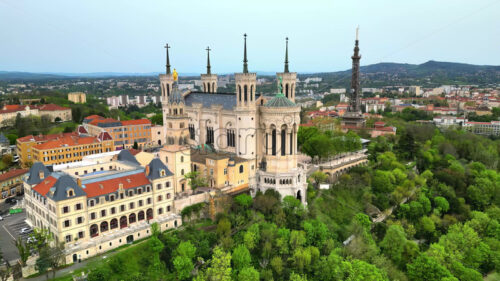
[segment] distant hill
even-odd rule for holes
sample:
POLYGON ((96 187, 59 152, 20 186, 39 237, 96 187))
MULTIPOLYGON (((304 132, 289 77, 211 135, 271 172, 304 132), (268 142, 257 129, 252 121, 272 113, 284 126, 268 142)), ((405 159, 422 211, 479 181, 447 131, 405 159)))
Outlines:
MULTIPOLYGON (((390 85, 410 85, 433 86, 444 84, 474 84, 483 85, 500 83, 500 66, 478 65, 459 63, 431 61, 421 64, 383 63, 361 66, 360 70, 361 74, 361 82, 363 87, 376 87, 390 85)), ((332 86, 346 87, 349 85, 351 74, 351 69, 344 71, 299 75, 300 78, 319 76, 332 86)))
MULTIPOLYGON (((386 62, 363 66, 361 67, 362 87, 376 87, 390 85, 410 85, 433 86, 441 84, 476 84, 483 85, 500 83, 500 66, 478 65, 459 63, 431 61, 421 64, 390 63, 386 62)), ((160 74, 156 72, 144 73, 122 73, 108 72, 86 73, 41 73, 19 72, 0 71, 0 81, 40 80, 61 79, 90 78, 131 77, 154 77, 160 74)), ((308 77, 323 77, 324 81, 331 87, 347 87, 350 81, 351 69, 343 71, 317 73, 299 74, 300 79, 308 77)), ((274 76, 275 72, 259 71, 257 75, 264 76, 274 76)), ((180 73, 181 76, 187 77, 200 76, 197 73, 180 73)))

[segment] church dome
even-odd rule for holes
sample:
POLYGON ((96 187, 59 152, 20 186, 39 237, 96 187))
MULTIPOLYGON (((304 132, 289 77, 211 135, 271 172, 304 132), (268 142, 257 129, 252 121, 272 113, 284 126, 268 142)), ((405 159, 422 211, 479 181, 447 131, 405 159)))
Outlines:
POLYGON ((296 104, 287 98, 281 93, 278 93, 277 95, 270 100, 264 105, 267 107, 295 107, 296 105, 296 104))
POLYGON ((279 77, 278 90, 278 91, 275 96, 264 105, 266 107, 295 107, 296 105, 295 103, 290 100, 286 97, 284 95, 282 91, 282 77, 279 77))

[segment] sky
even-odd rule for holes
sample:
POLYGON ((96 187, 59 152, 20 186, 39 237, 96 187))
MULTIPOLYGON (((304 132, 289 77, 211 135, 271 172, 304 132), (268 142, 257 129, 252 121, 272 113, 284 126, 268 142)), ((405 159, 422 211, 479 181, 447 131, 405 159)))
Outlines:
POLYGON ((212 73, 242 72, 243 46, 243 34, 248 33, 248 50, 249 70, 271 72, 283 70, 285 38, 289 36, 289 51, 290 71, 303 72, 324 72, 350 69, 356 27, 359 26, 361 65, 383 62, 393 62, 418 64, 431 60, 493 65, 500 65, 500 0, 414 0, 309 0, 305 1, 259 0, 246 1, 236 0, 163 0, 159 1, 71 0, 0 0, 0 71, 15 71, 71 73, 114 72, 138 73, 161 72, 165 71, 165 43, 170 43, 170 63, 181 73, 201 73, 206 71, 206 47, 210 45, 212 73))

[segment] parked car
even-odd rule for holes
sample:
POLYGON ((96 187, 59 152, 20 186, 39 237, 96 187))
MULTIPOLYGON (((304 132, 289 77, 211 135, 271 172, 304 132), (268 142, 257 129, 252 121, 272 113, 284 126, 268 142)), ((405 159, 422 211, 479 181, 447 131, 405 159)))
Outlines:
POLYGON ((32 229, 28 227, 24 227, 26 228, 22 228, 19 233, 20 234, 27 234, 33 231, 32 230, 32 229))
POLYGON ((3 221, 3 217, 1 215, 0 217, 0 221, 3 221))
POLYGON ((10 197, 6 199, 5 202, 5 203, 13 205, 17 203, 17 199, 13 197, 10 197))

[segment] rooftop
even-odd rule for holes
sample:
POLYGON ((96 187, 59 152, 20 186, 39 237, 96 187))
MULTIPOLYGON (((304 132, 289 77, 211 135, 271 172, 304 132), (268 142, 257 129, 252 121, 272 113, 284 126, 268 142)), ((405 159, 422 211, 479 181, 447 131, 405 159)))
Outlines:
POLYGON ((22 175, 27 173, 30 171, 27 169, 13 169, 5 173, 1 174, 0 175, 0 182, 6 180, 22 175))

